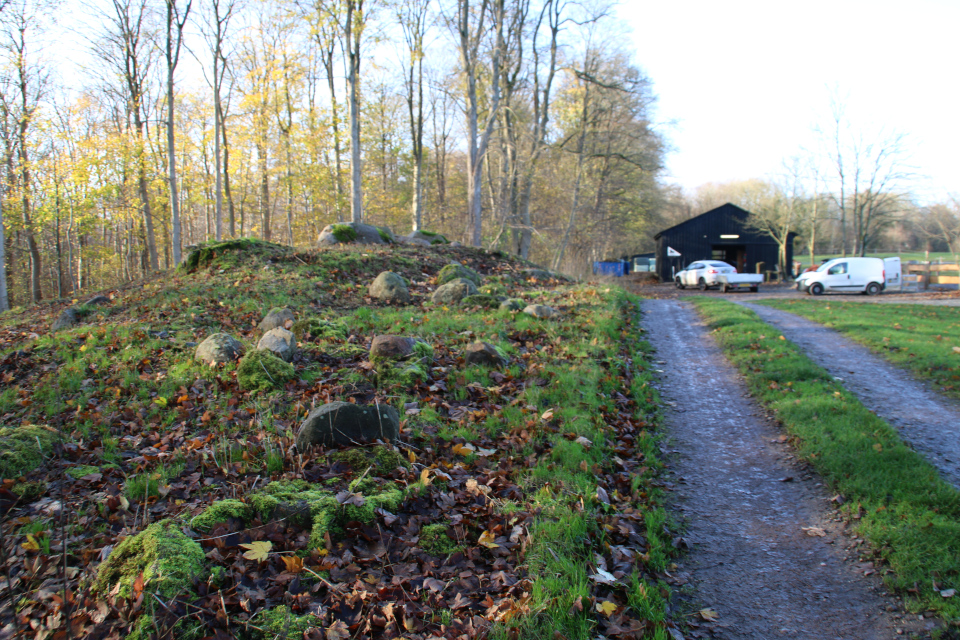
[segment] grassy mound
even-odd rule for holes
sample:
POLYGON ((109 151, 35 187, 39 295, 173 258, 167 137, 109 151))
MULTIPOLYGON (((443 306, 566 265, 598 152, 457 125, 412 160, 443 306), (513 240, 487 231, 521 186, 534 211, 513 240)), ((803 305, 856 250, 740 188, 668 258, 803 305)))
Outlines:
POLYGON ((294 367, 269 351, 270 350, 251 350, 240 359, 237 370, 237 381, 242 389, 253 391, 265 391, 280 388, 287 382, 295 378, 296 374, 294 367))
POLYGON ((45 457, 51 453, 57 438, 56 433, 47 428, 34 425, 25 425, 11 428, 4 427, 0 428, 0 478, 16 478, 39 467, 45 457))

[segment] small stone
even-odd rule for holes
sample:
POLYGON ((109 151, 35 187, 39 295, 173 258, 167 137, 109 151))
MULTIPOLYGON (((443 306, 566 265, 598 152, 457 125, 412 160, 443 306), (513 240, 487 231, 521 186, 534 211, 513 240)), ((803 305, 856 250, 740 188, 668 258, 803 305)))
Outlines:
POLYGON ((85 303, 87 305, 99 305, 108 304, 112 301, 110 298, 104 295, 97 295, 92 298, 85 303))
POLYGON ((386 271, 379 274, 369 288, 369 292, 372 297, 387 302, 405 304, 411 302, 411 296, 406 284, 401 276, 393 272, 386 271))
POLYGON ((476 364, 488 366, 499 367, 507 364, 507 360, 494 346, 482 341, 477 341, 467 346, 464 355, 464 359, 467 365, 472 365, 476 364))
POLYGON ((372 342, 370 352, 370 360, 402 360, 408 358, 413 355, 415 346, 419 340, 414 338, 389 335, 377 335, 372 342))
POLYGON ((258 342, 257 349, 272 351, 276 356, 287 362, 291 360, 296 350, 296 340, 294 334, 290 331, 281 327, 277 327, 268 331, 258 342))
POLYGON ((499 308, 502 310, 511 311, 520 311, 524 309, 525 305, 523 301, 515 298, 506 300, 501 303, 499 308))
POLYGON ((70 327, 78 323, 79 319, 76 309, 69 307, 63 311, 51 327, 51 332, 56 332, 70 327))
POLYGON ((286 328, 290 328, 295 321, 295 314, 288 308, 272 308, 257 327, 263 332, 267 332, 277 327, 286 328))
POLYGON ((432 301, 437 304, 457 304, 464 298, 470 295, 474 295, 478 293, 477 287, 472 281, 462 278, 458 278, 454 280, 438 287, 431 297, 432 301))
POLYGON ((543 305, 538 305, 529 305, 522 311, 527 314, 538 318, 545 319, 554 317, 560 313, 557 310, 549 306, 543 305))
POLYGON ((311 411, 300 427, 297 438, 297 447, 303 451, 310 445, 353 445, 373 443, 377 440, 386 441, 395 441, 399 436, 399 414, 394 408, 386 404, 360 405, 340 401, 336 401, 317 408, 311 411))
POLYGON ((206 339, 197 347, 195 357, 207 364, 219 364, 235 360, 241 356, 244 350, 241 343, 228 334, 224 333, 217 333, 210 336, 206 339))
POLYGON ((328 225, 322 230, 318 238, 318 245, 329 245, 353 243, 364 244, 385 244, 389 242, 390 235, 389 231, 372 225, 350 222, 352 223, 340 223, 328 225))

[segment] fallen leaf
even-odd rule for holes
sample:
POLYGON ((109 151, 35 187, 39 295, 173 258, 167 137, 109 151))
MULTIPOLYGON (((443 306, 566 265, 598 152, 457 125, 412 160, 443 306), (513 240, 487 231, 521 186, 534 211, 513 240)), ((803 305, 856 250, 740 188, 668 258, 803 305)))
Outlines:
POLYGON ((940 595, 944 598, 950 598, 954 597, 956 593, 956 589, 948 589, 940 591, 940 595))
POLYGON ((589 449, 593 445, 592 441, 580 435, 575 441, 579 444, 585 448, 589 449))
POLYGON ((421 483, 425 486, 429 486, 431 484, 431 480, 429 477, 429 468, 424 468, 420 475, 420 479, 421 483))
POLYGON ((716 620, 719 618, 719 614, 711 608, 704 608, 699 611, 699 614, 704 621, 711 622, 716 620))
POLYGON ((598 568, 596 573, 589 576, 591 580, 602 584, 613 585, 618 584, 616 578, 610 573, 603 569, 598 568))
POLYGON ((304 560, 302 557, 291 555, 280 556, 283 562, 284 562, 286 571, 294 574, 302 572, 304 568, 304 560))
POLYGON ((501 546, 494 542, 495 537, 492 533, 488 531, 484 531, 480 536, 477 543, 491 549, 501 546))
POLYGON ((443 591, 445 587, 445 583, 437 579, 428 577, 424 579, 423 586, 433 591, 439 593, 443 591))
POLYGON ((827 535, 826 531, 821 528, 817 527, 802 527, 803 531, 805 531, 808 536, 815 537, 824 537, 827 535))
POLYGON ((352 492, 347 490, 340 491, 342 492, 337 493, 335 497, 340 504, 351 504, 361 508, 365 503, 365 498, 361 494, 352 492))
POLYGON ((604 602, 599 602, 595 605, 598 613, 602 613, 608 617, 612 615, 618 608, 616 604, 610 601, 602 601, 604 602))
POLYGON ((960 347, 956 346, 955 346, 953 347, 952 348, 953 352, 958 353, 960 353, 960 347))
POLYGON ((548 421, 553 418, 554 414, 554 413, 553 409, 550 409, 546 411, 541 415, 541 419, 545 421, 548 421))
POLYGON ((348 626, 342 620, 338 620, 325 630, 327 640, 345 640, 351 636, 348 626))
POLYGON ((271 541, 256 541, 248 544, 240 544, 239 546, 249 550, 243 553, 243 557, 249 560, 262 561, 266 560, 273 545, 271 541))

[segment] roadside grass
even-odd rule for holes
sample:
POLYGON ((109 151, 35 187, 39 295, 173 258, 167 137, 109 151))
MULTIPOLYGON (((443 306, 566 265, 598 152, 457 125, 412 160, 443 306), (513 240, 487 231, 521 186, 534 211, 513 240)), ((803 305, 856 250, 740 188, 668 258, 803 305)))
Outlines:
POLYGON ((933 611, 955 625, 960 621, 960 599, 943 597, 939 592, 960 588, 960 492, 939 478, 935 468, 901 441, 895 429, 869 411, 826 372, 808 359, 802 352, 749 310, 729 302, 699 298, 693 302, 714 331, 720 345, 746 379, 754 396, 773 411, 792 437, 801 456, 816 468, 830 487, 845 499, 841 509, 871 546, 874 555, 888 563, 892 572, 884 576, 887 584, 903 596, 909 609, 916 612, 933 611))
POLYGON ((760 304, 795 313, 834 329, 865 346, 894 364, 910 371, 920 378, 929 381, 945 394, 960 399, 960 313, 956 308, 920 305, 867 304, 841 301, 807 300, 759 300, 760 304))

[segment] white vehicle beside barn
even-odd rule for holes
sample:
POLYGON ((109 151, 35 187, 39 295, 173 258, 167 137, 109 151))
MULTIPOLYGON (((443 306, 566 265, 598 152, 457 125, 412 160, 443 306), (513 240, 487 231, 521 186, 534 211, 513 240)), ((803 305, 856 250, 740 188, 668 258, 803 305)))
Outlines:
POLYGON ((886 289, 888 285, 901 286, 901 265, 899 257, 885 259, 865 257, 832 258, 813 271, 803 273, 796 280, 797 289, 813 295, 820 295, 827 292, 838 292, 861 293, 869 295, 877 295, 886 289))
POLYGON ((757 292, 759 284, 763 281, 763 275, 757 274, 738 274, 736 268, 725 262, 713 260, 701 260, 694 262, 676 274, 674 278, 675 284, 678 289, 684 289, 688 287, 696 287, 703 291, 717 286, 724 292, 737 288, 745 287, 757 292))

